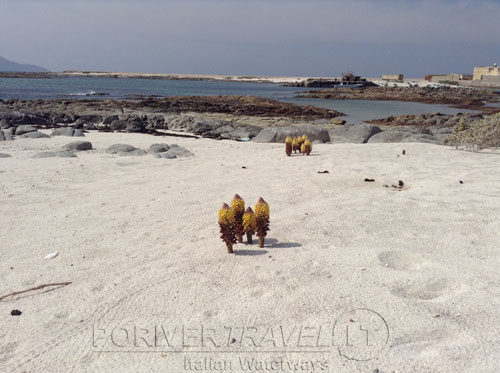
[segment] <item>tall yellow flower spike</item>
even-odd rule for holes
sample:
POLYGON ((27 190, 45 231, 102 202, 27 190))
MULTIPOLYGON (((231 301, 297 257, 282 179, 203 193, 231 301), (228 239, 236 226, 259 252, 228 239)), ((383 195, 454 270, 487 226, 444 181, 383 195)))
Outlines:
POLYGON ((298 138, 298 139, 299 151, 301 147, 305 140, 304 136, 306 135, 304 135, 299 137, 298 138))
POLYGON ((306 153, 306 145, 304 142, 301 146, 301 150, 300 151, 302 154, 303 155, 307 154, 306 153))
POLYGON ((292 150, 292 138, 288 136, 285 141, 286 154, 287 156, 291 156, 292 150))
POLYGON ((256 218, 254 213, 251 207, 248 207, 246 211, 243 216, 243 229, 247 236, 247 241, 248 245, 253 243, 253 238, 251 237, 255 234, 256 228, 256 218))
POLYGON ((259 238, 259 247, 263 248, 266 235, 269 230, 270 216, 270 211, 269 206, 265 200, 261 196, 255 206, 256 228, 257 235, 259 238))
POLYGON ((308 139, 304 142, 303 146, 305 146, 305 153, 306 155, 310 155, 310 154, 312 150, 312 144, 310 140, 308 139))
POLYGON ((234 222, 235 222, 233 209, 232 211, 228 205, 224 203, 219 211, 218 216, 218 221, 220 228, 221 238, 226 244, 228 253, 233 253, 233 246, 236 242, 236 236, 234 230, 234 222))
POLYGON ((294 137, 292 141, 292 148, 294 153, 300 152, 300 147, 298 139, 294 137))
POLYGON ((235 233, 238 240, 241 244, 243 241, 242 237, 244 232, 243 229, 243 224, 242 220, 245 209, 245 204, 243 199, 236 193, 231 202, 231 208, 234 213, 234 217, 235 221, 234 226, 235 233))

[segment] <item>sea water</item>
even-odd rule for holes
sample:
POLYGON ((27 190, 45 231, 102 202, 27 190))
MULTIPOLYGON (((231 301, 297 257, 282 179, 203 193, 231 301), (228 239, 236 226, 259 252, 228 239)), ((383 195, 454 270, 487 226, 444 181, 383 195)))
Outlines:
POLYGON ((97 98, 127 99, 136 96, 185 96, 208 95, 248 95, 274 99, 301 105, 311 105, 336 110, 347 114, 343 118, 349 123, 358 123, 366 120, 406 114, 419 114, 432 113, 455 114, 459 112, 471 112, 467 110, 458 109, 443 105, 435 105, 407 102, 389 101, 353 100, 331 100, 308 98, 297 98, 296 96, 311 88, 284 87, 277 84, 267 83, 196 80, 139 79, 129 78, 66 77, 65 77, 60 78, 0 78, 0 99, 27 99, 32 100, 58 98, 97 98), (97 95, 104 92, 104 96, 97 95))

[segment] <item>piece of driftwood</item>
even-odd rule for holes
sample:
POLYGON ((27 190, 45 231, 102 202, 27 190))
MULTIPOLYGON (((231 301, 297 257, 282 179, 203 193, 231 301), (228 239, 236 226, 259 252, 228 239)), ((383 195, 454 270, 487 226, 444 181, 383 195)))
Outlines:
POLYGON ((32 291, 43 289, 47 287, 60 286, 66 286, 72 283, 73 282, 62 282, 60 283, 55 283, 43 284, 36 287, 21 291, 15 292, 2 296, 0 296, 0 301, 8 297, 12 297, 18 295, 32 291))
POLYGON ((146 133, 151 134, 155 136, 168 136, 173 137, 188 138, 192 138, 197 139, 200 137, 196 135, 186 134, 172 133, 168 133, 152 130, 144 133, 146 133))

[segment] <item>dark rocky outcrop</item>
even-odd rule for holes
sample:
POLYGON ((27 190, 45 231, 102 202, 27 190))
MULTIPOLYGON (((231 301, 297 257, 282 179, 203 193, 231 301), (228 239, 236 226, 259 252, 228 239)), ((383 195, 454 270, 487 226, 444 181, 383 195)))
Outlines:
POLYGON ((467 114, 459 113, 455 115, 436 113, 430 113, 432 114, 410 115, 390 116, 386 118, 370 120, 366 123, 388 126, 411 126, 428 127, 432 126, 445 127, 453 127, 461 120, 472 121, 480 119, 484 116, 480 114, 467 114))
POLYGON ((332 118, 343 114, 333 110, 310 106, 301 106, 261 97, 247 96, 222 96, 186 96, 162 98, 156 99, 150 98, 134 102, 120 102, 119 105, 124 108, 142 109, 146 108, 152 112, 175 113, 193 112, 200 113, 225 113, 235 115, 268 116, 271 117, 276 116, 283 117, 317 119, 332 118))
MULTIPOLYGON (((374 100, 395 101, 416 102, 430 104, 443 104, 450 105, 461 108, 482 110, 490 114, 496 109, 484 106, 485 101, 493 103, 500 102, 500 94, 488 89, 462 89, 447 87, 434 88, 430 87, 368 87, 363 89, 343 88, 338 88, 326 90, 311 90, 298 97, 315 98, 337 100, 374 100)), ((500 109, 496 108, 497 113, 500 109)))
POLYGON ((126 129, 128 124, 126 121, 122 120, 114 120, 110 123, 109 128, 113 131, 121 131, 126 129))

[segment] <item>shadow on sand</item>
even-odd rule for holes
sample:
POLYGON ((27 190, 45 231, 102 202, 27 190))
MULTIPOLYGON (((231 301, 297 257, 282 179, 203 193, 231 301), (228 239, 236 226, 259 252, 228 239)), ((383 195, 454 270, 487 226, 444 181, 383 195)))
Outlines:
POLYGON ((268 253, 270 253, 266 250, 235 250, 234 253, 237 256, 251 256, 264 255, 268 253))
POLYGON ((294 242, 280 242, 276 239, 270 238, 271 239, 266 239, 265 243, 265 247, 274 248, 291 248, 302 247, 302 244, 294 242))

